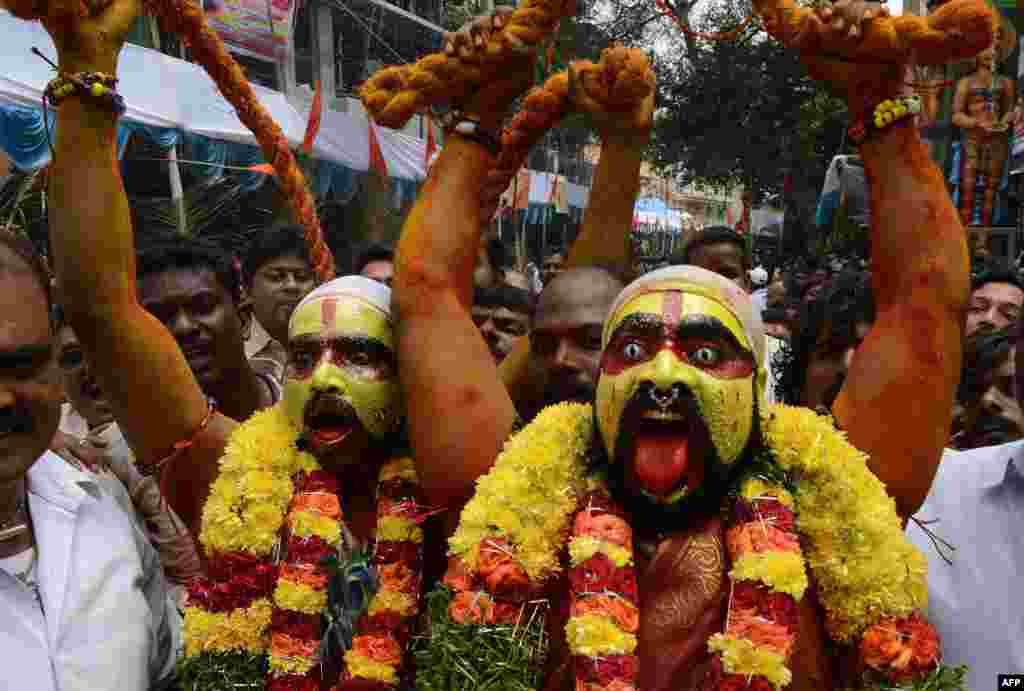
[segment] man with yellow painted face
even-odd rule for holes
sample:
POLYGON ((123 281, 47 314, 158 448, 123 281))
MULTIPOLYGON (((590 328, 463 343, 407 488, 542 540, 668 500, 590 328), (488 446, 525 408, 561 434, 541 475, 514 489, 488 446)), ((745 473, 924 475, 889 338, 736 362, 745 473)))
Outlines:
MULTIPOLYGON (((697 266, 678 266, 657 270, 632 283, 617 298, 604 325, 602 356, 595 403, 596 422, 610 465, 611 482, 634 509, 666 515, 697 505, 708 506, 720 500, 732 469, 756 437, 755 423, 765 374, 763 325, 747 294, 734 282, 697 266)), ((656 523, 663 531, 664 521, 656 523)))
MULTIPOLYGON (((286 373, 284 404, 288 416, 301 436, 299 442, 318 458, 324 466, 337 472, 361 472, 362 468, 374 469, 399 434, 401 404, 397 376, 390 311, 390 290, 384 283, 361 276, 346 276, 324 284, 306 296, 295 309, 289 323, 289 363, 286 373)), ((374 486, 368 485, 361 496, 351 497, 358 503, 362 498, 372 502, 374 486)))

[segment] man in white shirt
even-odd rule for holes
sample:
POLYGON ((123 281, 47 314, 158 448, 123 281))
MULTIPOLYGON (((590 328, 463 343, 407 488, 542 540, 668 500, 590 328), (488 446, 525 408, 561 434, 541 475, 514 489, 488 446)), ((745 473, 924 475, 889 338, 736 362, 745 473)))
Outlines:
POLYGON ((1024 518, 1024 441, 1020 440, 1001 445, 979 448, 964 452, 946 451, 926 501, 906 530, 909 539, 928 556, 929 619, 939 631, 944 659, 951 664, 969 665, 966 688, 973 690, 996 689, 998 674, 1024 674, 1024 612, 1020 603, 1021 580, 1024 569, 1024 535, 1020 529, 1024 518))
POLYGON ((88 475, 46 450, 59 423, 62 393, 56 362, 48 277, 29 245, 5 233, 0 236, 0 646, 5 664, 0 665, 0 688, 39 691, 144 691, 161 688, 172 674, 181 626, 167 595, 158 557, 144 532, 120 503, 88 475))
MULTIPOLYGON (((1024 565, 1024 533, 1020 530, 1024 519, 1024 439, 998 445, 975 448, 964 452, 946 450, 925 502, 907 527, 908 538, 928 556, 929 617, 940 633, 943 656, 949 663, 969 665, 967 689, 978 690, 997 687, 997 674, 1024 674, 1024 610, 1019 602, 1024 565)), ((1019 319, 1012 328, 1014 348, 1014 387, 1018 406, 1024 403, 1024 320, 1019 319)))

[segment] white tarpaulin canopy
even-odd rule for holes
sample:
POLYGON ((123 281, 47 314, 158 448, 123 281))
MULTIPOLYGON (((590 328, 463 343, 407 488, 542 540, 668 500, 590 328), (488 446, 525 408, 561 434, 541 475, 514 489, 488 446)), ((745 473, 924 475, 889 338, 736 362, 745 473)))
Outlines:
MULTIPOLYGON (((152 127, 177 129, 219 140, 254 145, 255 139, 200 66, 142 47, 129 44, 124 49, 119 64, 119 90, 127 104, 126 119, 152 127)), ((24 22, 0 10, 0 63, 4 68, 0 75, 0 102, 40 108, 43 89, 54 76, 52 68, 30 50, 35 46, 52 60, 57 58, 50 36, 38 22, 24 22)), ((367 171, 369 162, 368 120, 361 108, 348 113, 323 112, 320 134, 313 148, 316 156, 358 171, 367 171)), ((424 141, 400 132, 374 126, 390 176, 418 182, 424 178, 424 141)), ((296 110, 281 93, 253 84, 258 98, 271 114, 293 146, 298 146, 303 138, 308 113, 296 110)))

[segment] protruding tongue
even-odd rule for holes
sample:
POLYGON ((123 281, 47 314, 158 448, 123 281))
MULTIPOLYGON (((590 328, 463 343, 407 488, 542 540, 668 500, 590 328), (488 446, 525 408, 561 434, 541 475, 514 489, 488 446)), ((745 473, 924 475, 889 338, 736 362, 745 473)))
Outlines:
POLYGON ((318 429, 313 431, 312 436, 319 446, 331 446, 339 443, 345 439, 353 429, 350 425, 345 427, 330 427, 318 429))
POLYGON ((651 434, 640 434, 635 441, 634 469, 641 484, 646 491, 658 497, 667 495, 674 490, 682 478, 687 468, 688 458, 688 438, 683 435, 651 434))

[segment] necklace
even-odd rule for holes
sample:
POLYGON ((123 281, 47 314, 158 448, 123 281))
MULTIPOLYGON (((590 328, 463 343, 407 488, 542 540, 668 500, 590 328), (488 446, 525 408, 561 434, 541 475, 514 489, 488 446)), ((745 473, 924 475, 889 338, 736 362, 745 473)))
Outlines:
POLYGON ((23 520, 25 505, 25 498, 23 493, 19 498, 14 511, 10 517, 5 521, 0 521, 0 542, 5 542, 21 536, 29 530, 27 522, 23 520))

